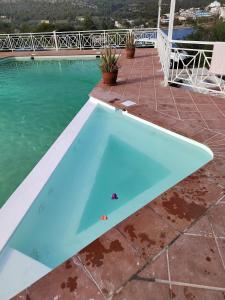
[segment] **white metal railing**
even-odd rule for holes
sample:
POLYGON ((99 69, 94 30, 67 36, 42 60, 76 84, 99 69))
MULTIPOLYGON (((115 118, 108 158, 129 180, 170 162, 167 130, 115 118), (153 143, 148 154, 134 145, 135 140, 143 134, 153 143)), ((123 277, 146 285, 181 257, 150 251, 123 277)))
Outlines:
POLYGON ((42 50, 48 50, 52 49, 56 50, 65 49, 97 49, 102 48, 109 46, 117 48, 121 48, 125 46, 126 36, 128 32, 133 32, 135 36, 135 39, 140 47, 145 46, 149 43, 154 43, 157 37, 157 29, 153 28, 145 28, 143 29, 131 29, 109 30, 81 31, 60 32, 34 33, 6 34, 0 34, 0 51, 10 51, 29 50, 33 51, 42 50))
POLYGON ((225 95, 225 83, 224 76, 214 74, 210 71, 212 52, 213 54, 213 42, 190 41, 180 40, 169 40, 167 35, 159 29, 158 31, 157 38, 158 51, 164 75, 166 85, 167 83, 174 84, 180 86, 185 86, 199 92, 206 93, 210 92, 225 95))

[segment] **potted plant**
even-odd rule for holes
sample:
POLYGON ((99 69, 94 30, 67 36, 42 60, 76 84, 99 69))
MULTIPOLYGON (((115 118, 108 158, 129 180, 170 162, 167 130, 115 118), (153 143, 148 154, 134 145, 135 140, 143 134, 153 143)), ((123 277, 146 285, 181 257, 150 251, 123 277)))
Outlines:
POLYGON ((117 80, 119 65, 118 67, 118 62, 119 56, 116 55, 116 51, 113 51, 112 48, 105 48, 105 49, 101 54, 101 59, 100 68, 102 72, 103 82, 104 84, 111 85, 115 85, 117 80))
POLYGON ((134 34, 131 32, 129 32, 126 36, 126 55, 128 59, 133 59, 135 54, 135 41, 134 34))

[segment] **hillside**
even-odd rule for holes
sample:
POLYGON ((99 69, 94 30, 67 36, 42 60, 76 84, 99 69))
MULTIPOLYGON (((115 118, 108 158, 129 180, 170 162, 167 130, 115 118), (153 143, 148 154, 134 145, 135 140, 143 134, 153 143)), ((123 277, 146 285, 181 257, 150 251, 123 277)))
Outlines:
MULTIPOLYGON (((97 16, 108 16, 120 18, 153 18, 157 16, 157 6, 158 0, 0 0, 0 14, 5 15, 15 21, 22 21, 46 19, 54 20, 57 19, 73 19, 78 16, 90 13, 97 16)), ((181 7, 183 8, 205 6, 211 2, 208 0, 177 0, 177 9, 181 7)), ((163 0, 163 9, 168 12, 170 0, 163 0)))
MULTIPOLYGON (((69 30, 77 30, 104 29, 113 28, 115 20, 119 21, 124 27, 145 25, 150 27, 156 26, 158 9, 158 0, 0 0, 0 16, 5 16, 0 18, 0 32, 5 33, 16 31, 24 32, 35 31, 51 31, 55 29, 60 31, 69 30), (48 20, 51 24, 40 24, 40 20, 48 20), (126 20, 134 20, 131 26, 126 20), (85 15, 85 22, 79 20, 85 15)), ((203 7, 209 4, 211 0, 177 0, 176 11, 180 8, 203 7)), ((163 4, 162 9, 164 13, 168 13, 170 6, 170 0, 163 0, 163 4)), ((225 0, 221 0, 224 4, 225 0)))

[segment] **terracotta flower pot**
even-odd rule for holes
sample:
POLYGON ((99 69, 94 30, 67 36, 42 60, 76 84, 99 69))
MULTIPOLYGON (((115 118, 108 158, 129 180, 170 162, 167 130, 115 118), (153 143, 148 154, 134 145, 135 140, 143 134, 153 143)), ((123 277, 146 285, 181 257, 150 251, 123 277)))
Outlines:
POLYGON ((103 72, 102 75, 103 79, 103 83, 112 86, 110 85, 115 85, 117 80, 118 72, 118 70, 117 70, 113 72, 103 72))
POLYGON ((126 54, 128 59, 133 59, 135 54, 135 48, 127 48, 126 50, 126 54))

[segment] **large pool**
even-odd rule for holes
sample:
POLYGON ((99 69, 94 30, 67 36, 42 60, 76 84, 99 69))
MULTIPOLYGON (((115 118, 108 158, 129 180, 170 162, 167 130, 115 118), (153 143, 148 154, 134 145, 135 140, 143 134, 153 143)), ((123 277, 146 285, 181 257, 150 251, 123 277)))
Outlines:
POLYGON ((81 60, 73 59, 55 59, 48 60, 33 60, 29 59, 17 60, 9 60, 0 64, 0 208, 16 188, 36 164, 54 141, 68 124, 88 99, 88 95, 100 78, 98 63, 96 59, 81 60))

